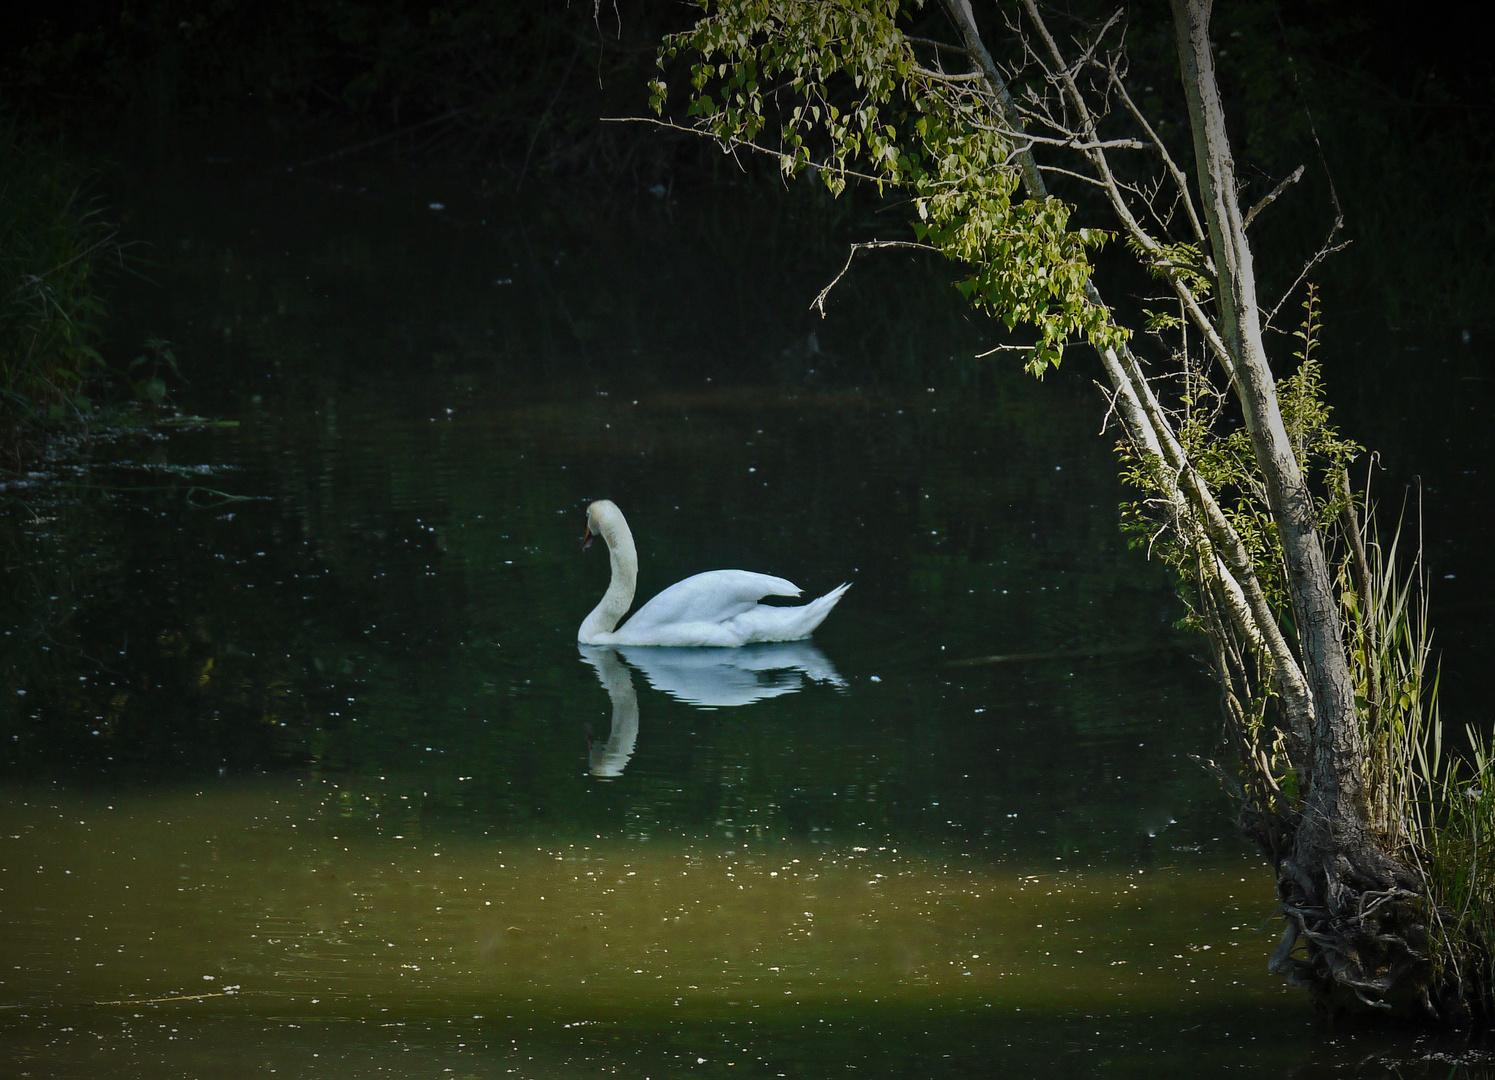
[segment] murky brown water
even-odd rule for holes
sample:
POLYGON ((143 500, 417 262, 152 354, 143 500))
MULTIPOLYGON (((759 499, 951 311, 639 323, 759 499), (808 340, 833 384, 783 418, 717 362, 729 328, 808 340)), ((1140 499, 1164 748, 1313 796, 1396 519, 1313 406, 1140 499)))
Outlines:
POLYGON ((1250 862, 1231 868, 1071 869, 1062 865, 1008 868, 895 847, 782 842, 634 841, 367 833, 341 811, 348 794, 330 781, 96 801, 13 799, 3 809, 8 998, 16 1004, 61 1008, 198 995, 232 995, 243 1009, 339 1012, 391 1006, 443 1009, 535 1003, 603 1016, 675 1009, 697 1014, 729 1005, 780 1012, 860 999, 889 1004, 967 1003, 1002 1008, 1156 1009, 1183 999, 1192 1005, 1275 999, 1281 990, 1262 967, 1269 878, 1250 862))

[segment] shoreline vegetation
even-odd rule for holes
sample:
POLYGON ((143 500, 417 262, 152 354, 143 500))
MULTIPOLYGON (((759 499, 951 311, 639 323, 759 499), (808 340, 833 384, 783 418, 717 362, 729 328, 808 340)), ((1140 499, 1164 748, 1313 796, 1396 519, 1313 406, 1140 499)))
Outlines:
POLYGON ((123 266, 125 254, 117 233, 88 194, 87 172, 57 152, 11 127, 0 126, 0 462, 17 468, 47 428, 86 418, 93 410, 87 385, 106 371, 100 349, 106 314, 100 283, 107 270, 123 266))

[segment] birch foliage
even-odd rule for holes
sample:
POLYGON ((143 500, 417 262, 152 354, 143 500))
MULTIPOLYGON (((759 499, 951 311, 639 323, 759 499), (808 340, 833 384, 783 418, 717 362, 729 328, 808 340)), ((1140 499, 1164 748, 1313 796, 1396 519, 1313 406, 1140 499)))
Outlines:
MULTIPOLYGON (((968 299, 1013 329, 1026 328, 1035 339, 1026 356, 1026 368, 1036 376, 1059 364, 1068 343, 1083 340, 1099 348, 1120 344, 1129 335, 1088 293, 1091 254, 1109 238, 1105 230, 1071 226, 1072 209, 1058 198, 1023 198, 1013 133, 991 123, 991 112, 969 74, 924 65, 898 21, 921 7, 890 0, 831 0, 809 3, 786 0, 730 0, 706 5, 695 27, 667 39, 659 53, 662 72, 683 61, 689 68, 687 117, 729 151, 751 146, 774 153, 786 177, 814 169, 832 194, 840 195, 850 180, 861 179, 911 198, 915 237, 964 268, 955 284, 968 299)), ((652 84, 652 107, 662 113, 671 89, 662 77, 652 84)))

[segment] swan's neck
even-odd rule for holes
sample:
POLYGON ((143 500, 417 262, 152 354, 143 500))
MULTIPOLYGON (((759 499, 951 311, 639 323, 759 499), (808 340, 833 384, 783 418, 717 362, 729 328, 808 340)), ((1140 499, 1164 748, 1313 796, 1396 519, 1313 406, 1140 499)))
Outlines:
POLYGON ((599 523, 600 535, 608 547, 611 565, 611 579, 608 589, 601 600, 584 621, 578 631, 578 640, 584 644, 602 643, 614 630, 620 619, 626 614, 634 599, 638 565, 635 544, 626 521, 619 516, 599 523))

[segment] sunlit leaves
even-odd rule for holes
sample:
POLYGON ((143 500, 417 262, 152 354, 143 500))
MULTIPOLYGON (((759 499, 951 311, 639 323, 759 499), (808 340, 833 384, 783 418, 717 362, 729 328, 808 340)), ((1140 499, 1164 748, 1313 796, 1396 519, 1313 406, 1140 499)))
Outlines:
POLYGON ((1184 323, 1180 315, 1164 312, 1157 312, 1150 309, 1143 309, 1146 329, 1149 333, 1160 333, 1170 330, 1176 330, 1182 328, 1184 323))
MULTIPOLYGON (((1242 426, 1222 428, 1221 414, 1226 410, 1222 392, 1198 372, 1186 372, 1177 430, 1178 438, 1197 474, 1207 483, 1249 554, 1262 590, 1284 623, 1292 621, 1287 569, 1279 535, 1249 432, 1242 426)), ((1364 450, 1360 445, 1341 436, 1332 423, 1332 411, 1326 402, 1321 370, 1316 355, 1318 322, 1316 290, 1309 286, 1304 327, 1298 332, 1300 364, 1292 374, 1277 381, 1276 388, 1281 415, 1302 473, 1321 479, 1314 503, 1320 529, 1335 530, 1345 496, 1338 478, 1341 470, 1364 450)), ((1180 570, 1197 560, 1201 554, 1170 535, 1152 548, 1180 570)), ((1159 481, 1137 462, 1129 462, 1126 477, 1143 492, 1160 491, 1159 481)), ((1188 272, 1190 245, 1179 245, 1172 251, 1182 272, 1188 272)), ((1164 325, 1178 317, 1147 313, 1164 325)), ((1140 507, 1132 507, 1132 516, 1145 521, 1140 507)))
MULTIPOLYGON (((1101 230, 1071 228, 1071 208, 1057 199, 1022 199, 1015 151, 987 92, 969 80, 948 81, 921 67, 898 22, 919 9, 918 0, 829 0, 817 4, 784 0, 729 0, 703 4, 703 16, 692 29, 667 39, 659 52, 662 72, 687 64, 689 88, 684 112, 697 128, 731 149, 748 143, 773 152, 786 176, 813 167, 832 194, 839 195, 854 177, 910 194, 916 214, 915 234, 967 269, 955 284, 966 298, 1016 331, 1021 326, 1036 336, 1025 366, 1037 376, 1061 360, 1066 342, 1085 339, 1099 346, 1119 344, 1127 336, 1087 294, 1090 253, 1108 238, 1101 230)), ((664 79, 651 83, 651 105, 662 114, 670 92, 664 79)))
POLYGON ((1154 276, 1164 280, 1177 281, 1184 285, 1201 304, 1213 293, 1213 277, 1198 246, 1192 243, 1159 243, 1150 249, 1145 247, 1134 237, 1128 237, 1126 243, 1128 248, 1154 276))

